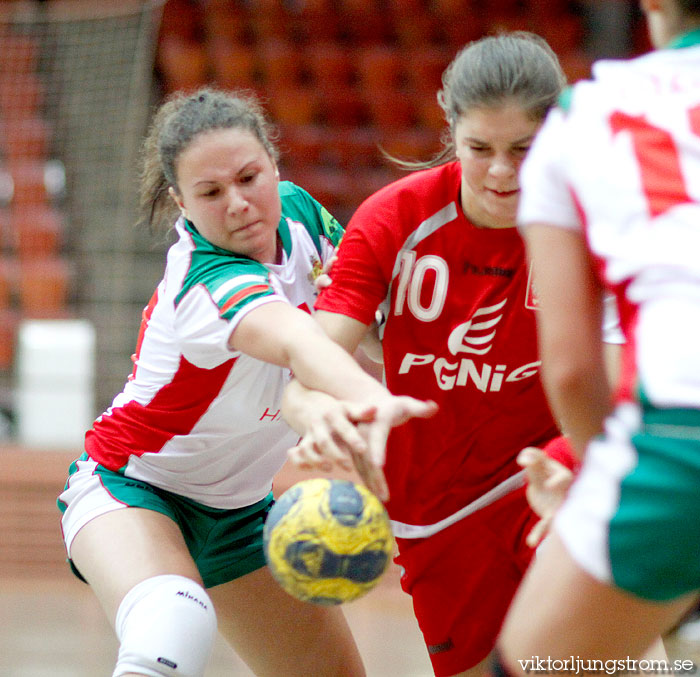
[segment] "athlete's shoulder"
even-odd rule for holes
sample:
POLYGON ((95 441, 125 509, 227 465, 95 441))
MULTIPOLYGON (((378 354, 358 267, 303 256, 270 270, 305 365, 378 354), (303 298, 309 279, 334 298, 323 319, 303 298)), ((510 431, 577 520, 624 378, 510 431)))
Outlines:
POLYGON ((269 271, 263 264, 244 256, 239 256, 210 243, 198 233, 192 224, 186 222, 184 230, 192 242, 189 265, 180 290, 175 299, 176 304, 186 295, 189 290, 198 285, 203 285, 213 296, 222 285, 227 284, 234 278, 243 277, 250 282, 269 285, 269 271))
POLYGON ((671 50, 658 50, 630 59, 602 59, 593 63, 590 78, 579 81, 564 90, 559 101, 559 107, 566 113, 589 115, 593 113, 629 106, 630 102, 644 100, 656 92, 660 94, 663 83, 673 71, 667 67, 675 62, 675 56, 671 50))
POLYGON ((278 187, 281 203, 281 211, 282 221, 288 218, 303 224, 316 243, 319 236, 323 237, 330 241, 333 246, 337 246, 343 234, 343 228, 334 216, 317 200, 308 191, 289 181, 280 181, 278 187))

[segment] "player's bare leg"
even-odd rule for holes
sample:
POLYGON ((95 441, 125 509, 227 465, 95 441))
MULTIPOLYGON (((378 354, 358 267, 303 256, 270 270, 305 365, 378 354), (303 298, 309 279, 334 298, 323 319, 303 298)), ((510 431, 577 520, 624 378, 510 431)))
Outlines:
POLYGON ((129 508, 109 512, 90 521, 78 532, 71 546, 71 558, 82 575, 86 578, 104 609, 109 620, 113 624, 120 604, 125 594, 135 585, 147 578, 165 574, 178 574, 202 583, 198 571, 187 549, 179 527, 169 518, 158 512, 136 508, 129 508))
POLYGON ((191 673, 203 671, 209 656, 216 626, 213 609, 202 610, 198 603, 182 601, 186 596, 206 601, 206 593, 201 586, 201 579, 178 527, 171 519, 156 511, 134 508, 125 508, 106 513, 95 518, 82 527, 72 542, 71 557, 75 565, 91 586, 121 642, 117 667, 130 672, 118 672, 123 677, 140 677, 153 672, 136 672, 134 666, 151 666, 158 656, 167 656, 192 668, 191 673), (184 653, 179 643, 184 636, 190 645, 184 653))
POLYGON ((500 651, 506 666, 516 675, 525 671, 526 665, 520 663, 533 657, 566 659, 573 655, 581 658, 602 660, 634 658, 645 656, 659 636, 669 629, 693 602, 695 596, 689 596, 667 603, 648 602, 597 581, 577 566, 568 553, 557 534, 552 533, 548 547, 538 556, 536 563, 525 577, 506 619, 499 642, 500 651), (542 598, 557 600, 552 605, 540 605, 542 598))
POLYGON ((264 567, 238 579, 212 588, 208 591, 217 611, 219 631, 257 675, 275 677, 282 675, 289 677, 362 677, 365 673, 360 655, 340 607, 324 606, 298 601, 283 590, 264 567))

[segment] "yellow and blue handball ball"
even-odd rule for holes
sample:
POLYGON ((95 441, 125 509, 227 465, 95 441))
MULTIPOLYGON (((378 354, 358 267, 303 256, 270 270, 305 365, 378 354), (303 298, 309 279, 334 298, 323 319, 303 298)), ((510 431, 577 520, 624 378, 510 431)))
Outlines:
POLYGON ((300 600, 323 605, 336 605, 359 598, 374 587, 388 567, 393 555, 394 543, 388 514, 379 499, 363 486, 347 480, 320 478, 315 478, 298 482, 282 494, 270 510, 263 531, 264 552, 271 573, 285 591, 300 600))

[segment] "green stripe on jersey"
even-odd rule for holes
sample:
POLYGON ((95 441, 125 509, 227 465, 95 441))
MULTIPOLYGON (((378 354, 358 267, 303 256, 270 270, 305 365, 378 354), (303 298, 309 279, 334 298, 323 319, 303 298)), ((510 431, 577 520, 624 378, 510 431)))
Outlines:
MULTIPOLYGON (((270 272, 264 264, 214 245, 200 234, 193 223, 186 221, 185 228, 192 237, 195 247, 192 253, 190 267, 175 301, 176 306, 194 286, 203 285, 217 304, 222 318, 231 319, 239 309, 252 301, 275 293, 270 280, 270 272)), ((321 259, 322 255, 321 238, 325 239, 334 247, 338 245, 343 234, 343 228, 333 216, 305 190, 288 181, 279 182, 279 191, 281 203, 281 215, 278 232, 287 255, 291 255, 293 244, 288 220, 302 224, 312 240, 321 259)))
POLYGON ((274 294, 268 269, 261 263, 247 257, 238 255, 212 244, 202 237, 191 222, 186 221, 186 228, 192 237, 196 248, 192 252, 190 266, 180 291, 175 300, 176 306, 192 288, 198 285, 203 285, 217 304, 223 317, 230 320, 240 307, 257 298, 274 294))
POLYGON ((696 46, 700 44, 700 29, 697 29, 679 36, 672 41, 667 47, 671 49, 678 49, 696 46))

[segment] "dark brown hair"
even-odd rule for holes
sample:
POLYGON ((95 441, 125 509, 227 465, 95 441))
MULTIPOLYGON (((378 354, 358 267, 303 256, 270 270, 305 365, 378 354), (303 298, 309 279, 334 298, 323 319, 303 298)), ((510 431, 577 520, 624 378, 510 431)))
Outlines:
POLYGON ((214 130, 234 128, 248 130, 254 134, 274 161, 278 160, 278 151, 273 142, 275 132, 267 120, 257 99, 248 93, 222 91, 209 87, 203 87, 190 94, 176 93, 166 100, 155 113, 151 126, 143 145, 140 190, 140 204, 143 220, 151 227, 164 225, 171 226, 177 213, 177 207, 167 191, 171 186, 179 193, 177 179, 177 160, 186 147, 200 134, 214 130))

